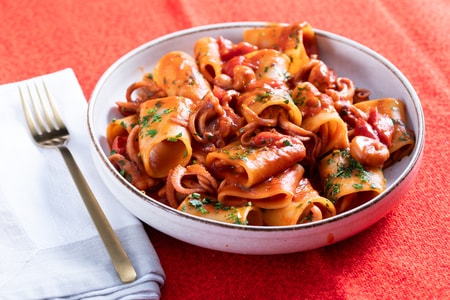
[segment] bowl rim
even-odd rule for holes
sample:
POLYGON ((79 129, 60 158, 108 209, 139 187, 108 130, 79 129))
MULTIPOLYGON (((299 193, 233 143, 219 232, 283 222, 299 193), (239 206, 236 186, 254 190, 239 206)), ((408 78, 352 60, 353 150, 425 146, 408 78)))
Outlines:
POLYGON ((346 37, 320 29, 312 28, 317 37, 326 38, 348 45, 375 58, 394 74, 405 88, 413 102, 418 123, 418 132, 415 132, 415 147, 409 156, 411 160, 400 174, 385 191, 367 202, 355 208, 326 219, 309 223, 281 226, 261 226, 232 224, 206 219, 179 211, 157 200, 143 194, 122 177, 109 161, 106 154, 98 143, 92 126, 95 101, 103 86, 115 69, 127 62, 130 58, 151 47, 155 46, 159 43, 195 33, 224 29, 240 29, 268 26, 275 23, 262 21, 245 21, 243 22, 231 22, 203 25, 185 29, 166 34, 151 40, 127 52, 107 68, 97 82, 90 96, 87 111, 87 119, 89 134, 94 149, 100 157, 104 166, 131 192, 147 203, 161 209, 178 217, 215 226, 243 231, 266 232, 272 232, 302 230, 322 226, 340 221, 367 209, 377 204, 403 182, 421 161, 425 140, 425 123, 423 110, 419 97, 411 84, 404 74, 392 63, 380 54, 366 46, 346 37))

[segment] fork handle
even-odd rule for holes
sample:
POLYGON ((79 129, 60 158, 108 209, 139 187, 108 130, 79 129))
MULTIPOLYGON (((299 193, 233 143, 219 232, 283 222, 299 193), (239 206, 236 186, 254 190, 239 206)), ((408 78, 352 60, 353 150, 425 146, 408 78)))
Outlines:
POLYGON ((115 233, 86 181, 68 148, 64 146, 59 148, 73 178, 79 192, 104 244, 111 258, 116 271, 122 282, 127 283, 134 281, 137 276, 136 272, 129 258, 115 233))

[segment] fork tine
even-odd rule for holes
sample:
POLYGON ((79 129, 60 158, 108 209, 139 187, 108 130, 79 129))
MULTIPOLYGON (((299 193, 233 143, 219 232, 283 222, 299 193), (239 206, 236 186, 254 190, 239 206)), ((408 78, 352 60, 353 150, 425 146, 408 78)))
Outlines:
POLYGON ((29 86, 27 86, 29 95, 35 114, 34 114, 42 132, 46 131, 49 132, 55 129, 55 127, 49 116, 47 107, 44 103, 40 92, 38 87, 36 83, 34 83, 35 90, 37 95, 38 100, 39 98, 40 107, 38 107, 37 102, 34 97, 33 97, 29 86), (45 123, 44 120, 40 112, 42 112, 43 113, 45 118, 45 123))
POLYGON ((39 89, 36 83, 34 83, 34 86, 37 97, 39 101, 40 107, 40 108, 37 107, 36 102, 31 96, 31 93, 30 95, 32 103, 38 122, 43 130, 45 129, 48 133, 49 132, 56 129, 52 121, 48 112, 48 104, 46 105, 43 100, 43 98, 39 89), (39 112, 41 111, 42 112, 45 119, 45 123, 44 125, 43 118, 39 112))
MULTIPOLYGON (((21 87, 20 86, 18 87, 21 99, 22 106, 25 114, 25 118, 28 126, 30 130, 32 136, 39 134, 39 133, 35 125, 34 119, 32 116, 29 106, 26 101, 21 87)), ((29 89, 28 87, 28 92, 30 92, 29 89)))
POLYGON ((58 129, 61 129, 66 126, 65 125, 59 112, 51 95, 48 90, 47 86, 43 80, 42 83, 43 86, 49 103, 54 117, 54 120, 58 129))

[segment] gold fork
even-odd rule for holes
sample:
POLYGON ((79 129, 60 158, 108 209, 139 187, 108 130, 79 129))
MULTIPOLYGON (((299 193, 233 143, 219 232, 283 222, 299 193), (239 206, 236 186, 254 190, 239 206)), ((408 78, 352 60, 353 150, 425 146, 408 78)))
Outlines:
POLYGON ((36 83, 35 84, 36 96, 34 98, 28 84, 26 88, 29 100, 25 100, 24 94, 19 86, 19 91, 26 120, 33 139, 40 146, 48 148, 58 148, 60 151, 69 169, 80 194, 110 256, 116 271, 122 282, 127 283, 134 281, 137 275, 135 270, 120 242, 88 185, 66 144, 69 139, 69 132, 60 116, 44 81, 42 83, 48 103, 44 103, 43 97, 36 83), (30 107, 27 102, 31 102, 31 110, 30 107), (36 98, 40 99, 37 102, 36 98))

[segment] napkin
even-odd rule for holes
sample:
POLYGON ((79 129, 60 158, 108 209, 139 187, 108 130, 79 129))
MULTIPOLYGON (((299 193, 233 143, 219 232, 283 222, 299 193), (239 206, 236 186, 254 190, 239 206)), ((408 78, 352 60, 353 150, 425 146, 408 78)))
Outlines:
POLYGON ((20 82, 0 86, 0 156, 3 164, 0 186, 0 299, 41 299, 56 298, 79 299, 158 299, 165 276, 158 257, 140 221, 128 212, 105 186, 93 165, 86 119, 87 103, 80 86, 72 69, 65 69, 60 71, 20 82), (122 243, 136 270, 138 277, 136 281, 124 285, 118 277, 108 254, 86 209, 60 153, 57 149, 43 149, 34 144, 25 122, 20 100, 18 86, 25 87, 28 82, 33 90, 35 82, 40 89, 44 80, 71 134, 68 146, 102 208, 122 243))

